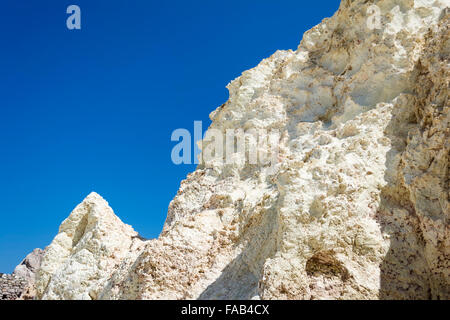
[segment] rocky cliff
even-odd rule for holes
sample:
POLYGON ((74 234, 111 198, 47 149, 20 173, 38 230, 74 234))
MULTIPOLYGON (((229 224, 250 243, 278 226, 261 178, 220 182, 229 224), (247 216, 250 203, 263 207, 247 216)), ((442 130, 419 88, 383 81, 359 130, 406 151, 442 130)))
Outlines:
MULTIPOLYGON (((277 163, 273 168, 241 161, 230 163, 219 161, 204 162, 181 183, 180 190, 170 205, 163 231, 158 239, 144 240, 129 226, 122 223, 99 195, 93 193, 84 200, 61 225, 58 235, 46 249, 36 280, 37 299, 398 299, 450 299, 449 177, 448 172, 449 144, 449 0, 343 0, 335 15, 306 32, 297 50, 279 51, 229 84, 230 99, 211 114, 212 124, 209 130, 246 129, 277 129, 280 133, 277 163)), ((246 156, 236 153, 236 159, 246 156)))

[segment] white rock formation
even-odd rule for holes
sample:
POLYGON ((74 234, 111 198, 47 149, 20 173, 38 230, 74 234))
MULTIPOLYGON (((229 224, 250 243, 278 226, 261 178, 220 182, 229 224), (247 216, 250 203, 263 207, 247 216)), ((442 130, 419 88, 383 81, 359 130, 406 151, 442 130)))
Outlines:
POLYGON ((279 51, 229 84, 230 100, 211 114, 212 129, 244 128, 278 129, 281 133, 279 161, 274 172, 264 166, 225 164, 219 161, 202 165, 183 182, 177 195, 171 203, 163 232, 158 239, 142 241, 130 227, 123 224, 99 196, 92 194, 62 224, 59 234, 47 249, 37 279, 38 298, 49 299, 260 299, 450 299, 450 253, 448 165, 449 149, 449 0, 343 0, 337 13, 306 33, 297 51, 279 51), (381 24, 379 29, 368 29, 368 7, 374 3, 380 8, 381 24))
POLYGON ((135 260, 140 247, 143 243, 142 239, 130 226, 123 224, 108 205, 108 203, 95 193, 91 193, 70 215, 61 225, 58 234, 52 242, 45 250, 43 259, 37 275, 36 286, 38 293, 38 298, 42 296, 47 299, 96 299, 100 290, 117 269, 120 263, 129 259, 135 260))

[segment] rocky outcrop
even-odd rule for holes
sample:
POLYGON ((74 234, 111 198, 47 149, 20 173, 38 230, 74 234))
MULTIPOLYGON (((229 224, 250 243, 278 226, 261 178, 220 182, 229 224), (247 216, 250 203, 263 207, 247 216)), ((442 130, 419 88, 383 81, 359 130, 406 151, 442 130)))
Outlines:
POLYGON ((18 277, 25 279, 30 282, 35 282, 35 274, 40 267, 43 254, 43 250, 39 248, 35 248, 30 254, 28 254, 25 258, 14 270, 13 274, 18 277))
POLYGON ((28 284, 28 280, 14 275, 8 274, 0 274, 0 300, 16 300, 20 298, 22 294, 25 290, 28 284))
MULTIPOLYGON (((120 221, 100 196, 92 194, 64 221, 57 236, 45 251, 41 267, 37 275, 37 298, 45 299, 450 299, 449 181, 448 167, 449 147, 449 20, 448 1, 406 0, 343 0, 337 13, 306 33, 297 51, 279 51, 229 84, 230 98, 225 104, 211 114, 212 124, 210 128, 225 133, 227 129, 274 129, 280 132, 276 166, 250 164, 246 161, 226 162, 219 159, 204 162, 182 182, 178 194, 171 203, 163 231, 158 239, 143 241, 133 229, 120 221), (368 10, 373 4, 379 9, 380 25, 370 29, 368 10)), ((235 152, 234 159, 245 159, 245 153, 235 152)), ((209 145, 205 140, 203 150, 209 145)))
POLYGON ((35 274, 40 266, 43 253, 42 249, 37 248, 27 255, 23 261, 17 266, 12 274, 4 274, 0 273, 0 300, 11 300, 24 299, 22 300, 32 299, 36 296, 35 287, 35 274))
POLYGON ((436 28, 425 35, 422 54, 416 63, 412 75, 413 89, 411 94, 405 95, 407 99, 396 107, 393 117, 385 132, 386 136, 391 140, 392 147, 389 152, 387 169, 392 172, 389 182, 382 191, 380 209, 377 216, 383 231, 389 233, 391 239, 390 248, 381 265, 381 274, 382 294, 389 298, 423 298, 450 299, 450 239, 449 220, 450 216, 449 197, 449 128, 450 118, 448 92, 450 78, 449 57, 450 52, 449 11, 447 10, 436 28))
POLYGON ((106 283, 123 262, 130 260, 134 261, 143 242, 139 235, 130 226, 123 224, 108 205, 108 203, 95 193, 91 193, 70 215, 61 225, 58 234, 52 242, 45 250, 41 266, 38 271, 36 280, 37 298, 56 299, 97 299, 99 294, 106 283))

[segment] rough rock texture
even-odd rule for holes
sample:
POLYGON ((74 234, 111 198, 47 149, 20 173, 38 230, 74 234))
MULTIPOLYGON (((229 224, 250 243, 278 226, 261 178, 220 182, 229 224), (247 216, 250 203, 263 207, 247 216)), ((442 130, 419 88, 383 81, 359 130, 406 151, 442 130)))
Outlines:
POLYGON ((14 270, 13 274, 17 276, 25 279, 29 281, 34 282, 35 278, 35 274, 40 267, 43 254, 43 250, 39 248, 35 248, 30 254, 28 254, 25 258, 14 270))
POLYGON ((99 195, 91 194, 63 223, 56 238, 46 250, 37 278, 37 297, 45 299, 286 299, 450 299, 449 159, 449 0, 343 0, 337 13, 306 33, 297 51, 279 51, 229 84, 230 100, 211 114, 212 128, 224 131, 229 128, 279 130, 282 134, 279 143, 278 163, 273 171, 264 165, 231 164, 215 161, 200 165, 181 185, 178 194, 171 203, 163 232, 158 239, 142 241, 130 227, 122 224, 99 195), (372 30, 367 27, 367 8, 374 3, 381 9, 381 28, 372 30))
POLYGON ((0 300, 15 300, 19 298, 22 294, 28 284, 28 280, 15 275, 5 274, 0 274, 0 300))
POLYGON ((0 273, 0 300, 34 299, 36 295, 35 290, 35 274, 40 266, 43 253, 42 249, 37 248, 27 255, 23 261, 17 266, 12 274, 6 274, 0 273))
POLYGON ((0 273, 0 300, 34 299, 36 295, 35 288, 35 274, 40 266, 43 253, 42 249, 37 248, 27 255, 23 261, 17 266, 12 274, 6 274, 0 273))
POLYGON ((95 193, 91 193, 70 215, 61 225, 58 234, 52 242, 45 250, 40 269, 38 271, 36 280, 37 298, 56 299, 96 299, 101 289, 117 269, 122 261, 129 259, 135 260, 140 247, 143 242, 138 234, 130 226, 123 224, 108 205, 108 203, 95 193))

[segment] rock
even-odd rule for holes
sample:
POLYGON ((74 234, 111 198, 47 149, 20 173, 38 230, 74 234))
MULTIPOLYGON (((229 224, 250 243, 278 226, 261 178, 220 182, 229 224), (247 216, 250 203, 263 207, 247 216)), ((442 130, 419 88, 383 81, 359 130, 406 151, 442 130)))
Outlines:
POLYGON ((17 276, 34 282, 35 276, 36 271, 38 270, 40 266, 43 253, 42 249, 37 248, 33 250, 30 254, 28 254, 25 258, 14 270, 13 274, 17 276))
POLYGON ((32 299, 37 295, 34 293, 35 287, 34 280, 36 271, 39 269, 43 252, 41 249, 34 249, 31 253, 27 255, 23 261, 17 266, 12 275, 0 273, 0 300, 32 299))
POLYGON ((96 299, 100 291, 120 265, 128 259, 135 259, 135 253, 143 242, 131 227, 122 223, 109 206, 107 202, 96 193, 91 193, 70 215, 61 225, 58 234, 49 246, 45 249, 41 265, 36 278, 37 298, 52 299, 96 299))
MULTIPOLYGON (((134 230, 120 221, 100 196, 92 193, 61 225, 59 233, 45 252, 37 277, 37 297, 43 299, 450 299, 450 246, 448 186, 449 128, 449 20, 448 1, 378 0, 343 0, 336 14, 307 32, 296 51, 279 51, 229 84, 230 100, 211 114, 211 128, 223 132, 231 128, 280 130, 278 163, 273 167, 245 162, 225 163, 220 159, 202 164, 182 182, 178 193, 171 203, 163 231, 158 239, 142 241, 134 230), (368 8, 374 4, 380 8, 381 22, 379 29, 368 29, 368 8)), ((241 159, 246 155, 237 153, 234 158, 241 159)))
POLYGON ((19 298, 26 287, 28 282, 27 280, 11 274, 0 274, 0 300, 15 300, 19 298))

